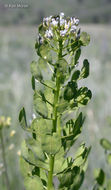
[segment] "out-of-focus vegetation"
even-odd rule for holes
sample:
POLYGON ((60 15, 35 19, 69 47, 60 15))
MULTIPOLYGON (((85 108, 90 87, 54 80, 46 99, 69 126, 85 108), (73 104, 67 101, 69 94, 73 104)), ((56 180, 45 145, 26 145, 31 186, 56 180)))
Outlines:
MULTIPOLYGON (((20 147, 20 143, 23 136, 23 132, 19 126, 18 121, 18 114, 20 109, 22 105, 25 105, 27 101, 29 106, 27 109, 29 114, 31 115, 31 95, 29 79, 29 64, 33 57, 33 45, 31 44, 34 44, 35 37, 33 37, 33 33, 37 33, 35 31, 25 28, 0 28, 0 34, 2 38, 1 37, 0 44, 0 78, 0 115, 4 115, 8 116, 8 115, 12 118, 12 122, 11 129, 9 130, 17 130, 16 133, 16 137, 12 143, 15 144, 15 147, 7 152, 6 153, 6 157, 8 168, 9 177, 10 185, 11 189, 14 190, 14 189, 21 190, 22 188, 21 186, 22 180, 18 171, 18 156, 17 152, 19 151, 20 147)), ((4 173, 2 173, 0 177, 0 189, 5 190, 4 181, 4 173)), ((4 130, 4 136, 6 142, 7 140, 7 136, 9 132, 9 131, 4 130)), ((8 141, 7 146, 9 146, 9 142, 8 141)), ((3 160, 0 160, 1 164, 3 160)))
MULTIPOLYGON (((6 144, 6 135, 4 140, 4 131, 5 129, 10 127, 11 123, 11 119, 10 117, 4 118, 6 117, 2 116, 0 118, 0 143, 1 147, 0 148, 1 148, 0 157, 3 159, 1 160, 0 161, 2 161, 2 163, 0 163, 0 174, 2 175, 4 172, 4 179, 7 189, 8 190, 10 190, 10 186, 8 174, 7 168, 6 155, 6 150, 9 151, 7 150, 12 150, 14 146, 14 144, 10 144, 9 148, 7 145, 9 144, 6 144)), ((13 136, 14 136, 15 132, 14 129, 11 133, 9 138, 13 136)))
POLYGON ((62 11, 66 13, 66 15, 72 16, 73 15, 80 18, 81 22, 102 23, 111 23, 111 0, 39 0, 23 0, 25 1, 17 0, 1 0, 0 3, 0 24, 6 25, 15 24, 38 24, 40 23, 42 18, 47 15, 56 14, 62 11))
MULTIPOLYGON (((16 137, 14 140, 15 147, 7 152, 7 159, 8 171, 11 188, 11 190, 23 190, 23 181, 20 174, 19 167, 19 157, 17 153, 20 148, 21 141, 24 136, 23 130, 19 127, 18 118, 19 111, 22 106, 25 106, 27 113, 27 118, 32 119, 32 95, 30 77, 30 68, 29 64, 33 59, 37 59, 34 49, 33 45, 35 41, 36 37, 36 28, 20 27, 13 28, 9 27, 2 28, 1 26, 0 31, 0 93, 0 115, 9 115, 12 119, 12 125, 10 130, 16 130, 16 137)), ((111 70, 111 37, 110 33, 111 27, 102 25, 97 26, 93 25, 84 26, 80 27, 84 29, 91 35, 91 42, 88 48, 84 48, 82 52, 82 57, 80 61, 82 65, 83 59, 87 57, 89 60, 91 69, 91 73, 86 85, 92 90, 93 96, 91 103, 87 107, 86 118, 81 139, 78 141, 82 142, 84 140, 87 144, 92 146, 92 150, 89 157, 89 165, 84 185, 85 189, 91 189, 93 182, 93 172, 94 168, 101 168, 105 169, 106 165, 104 159, 104 152, 99 143, 100 138, 105 137, 110 138, 111 128, 109 127, 109 123, 107 123, 107 116, 111 116, 111 84, 110 86, 111 76, 110 74, 111 70)), ((4 182, 3 178, 4 174, 3 172, 0 177, 0 189, 5 190, 4 182)), ((4 135, 7 136, 8 131, 4 131, 4 135)), ((0 161, 2 164, 2 159, 0 161)), ((72 148, 75 150, 75 147, 72 148)), ((69 153, 72 154, 72 151, 69 153)))

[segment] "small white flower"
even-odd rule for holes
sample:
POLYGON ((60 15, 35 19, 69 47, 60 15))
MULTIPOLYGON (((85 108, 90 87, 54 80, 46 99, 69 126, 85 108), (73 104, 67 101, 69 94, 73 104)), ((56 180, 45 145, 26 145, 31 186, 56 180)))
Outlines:
POLYGON ((43 18, 43 26, 47 26, 47 18, 43 18))
POLYGON ((10 137, 13 137, 15 135, 16 131, 14 130, 13 129, 10 133, 10 137))
POLYGON ((73 20, 75 25, 77 26, 79 23, 79 19, 75 19, 75 17, 73 20))
POLYGON ((52 19, 52 15, 48 17, 50 21, 52 19))
POLYGON ((13 149, 15 145, 13 144, 11 144, 8 149, 11 150, 13 149))
POLYGON ((71 28, 70 32, 71 31, 72 32, 76 32, 77 27, 74 25, 72 25, 71 28))
POLYGON ((70 20, 71 25, 75 24, 74 23, 74 19, 76 18, 71 17, 70 20))
POLYGON ((70 26, 70 22, 67 22, 65 19, 65 29, 68 30, 70 26))
POLYGON ((64 37, 66 35, 67 31, 66 28, 65 30, 61 30, 60 32, 60 36, 64 37))
POLYGON ((47 30, 46 29, 45 37, 50 39, 51 38, 53 37, 53 33, 51 29, 47 30))
MULTIPOLYGON (((77 31, 77 27, 79 23, 79 19, 77 19, 74 17, 66 18, 63 12, 61 12, 58 16, 54 17, 56 16, 50 16, 43 19, 43 25, 45 29, 45 33, 44 36, 41 36, 40 34, 39 39, 39 43, 42 44, 45 39, 44 38, 44 37, 48 39, 49 39, 53 38, 54 34, 54 31, 57 30, 55 29, 60 30, 60 36, 64 37, 65 36, 70 34, 71 33, 76 33, 77 31), (61 27, 58 27, 59 26, 61 27)), ((46 57, 43 58, 46 59, 46 57)))
POLYGON ((64 13, 62 11, 60 14, 60 18, 64 18, 64 13))
POLYGON ((34 119, 36 119, 36 116, 33 112, 32 117, 34 119))
POLYGON ((65 19, 60 19, 60 26, 66 25, 65 24, 65 19))
POLYGON ((58 26, 58 21, 53 18, 51 22, 51 26, 52 25, 56 27, 58 26))
POLYGON ((51 20, 52 16, 48 17, 47 17, 43 19, 43 25, 45 26, 49 26, 49 24, 51 20))
POLYGON ((60 20, 59 16, 57 16, 56 19, 58 22, 60 20))

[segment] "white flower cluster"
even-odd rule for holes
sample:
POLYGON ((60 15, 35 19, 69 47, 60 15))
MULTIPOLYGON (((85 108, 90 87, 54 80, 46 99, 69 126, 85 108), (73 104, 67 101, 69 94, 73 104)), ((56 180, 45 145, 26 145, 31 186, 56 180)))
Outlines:
POLYGON ((54 34, 54 30, 56 30, 60 32, 60 36, 63 37, 67 36, 73 33, 76 33, 78 24, 79 24, 79 19, 73 18, 75 17, 68 18, 70 17, 66 18, 64 14, 64 13, 61 12, 58 16, 53 16, 47 17, 43 19, 43 27, 47 28, 46 29, 45 34, 45 38, 51 39, 52 37, 53 39, 54 34))

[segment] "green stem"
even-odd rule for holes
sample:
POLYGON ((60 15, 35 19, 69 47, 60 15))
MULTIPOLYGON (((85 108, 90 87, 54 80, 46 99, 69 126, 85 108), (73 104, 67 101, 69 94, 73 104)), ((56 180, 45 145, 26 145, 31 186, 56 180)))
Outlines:
POLYGON ((9 181, 7 170, 7 165, 5 155, 5 149, 3 137, 2 130, 0 132, 1 143, 2 153, 3 162, 5 171, 4 174, 5 172, 5 178, 7 189, 8 190, 10 190, 9 181))
POLYGON ((57 120, 57 107, 59 95, 60 87, 59 79, 60 80, 58 76, 56 79, 56 89, 54 97, 54 102, 53 106, 54 104, 53 113, 53 132, 56 132, 57 120))
MULTIPOLYGON (((60 87, 60 76, 59 76, 57 71, 56 82, 56 88, 54 96, 54 102, 53 106, 54 104, 53 115, 53 119, 54 117, 53 122, 53 132, 56 132, 57 122, 57 107, 59 95, 60 87)), ((59 40, 59 47, 58 58, 58 62, 60 58, 61 60, 62 56, 62 40, 59 40)))
POLYGON ((54 189, 53 188, 53 176, 54 162, 54 156, 52 154, 50 157, 50 163, 49 161, 50 169, 50 170, 48 174, 48 190, 54 189))
MULTIPOLYGON (((53 106, 54 104, 53 111, 53 131, 51 132, 56 132, 57 128, 57 118, 58 120, 57 112, 57 108, 59 96, 60 86, 60 76, 58 75, 58 71, 56 74, 56 87, 54 97, 54 101, 53 106)), ((53 178, 54 162, 54 155, 50 155, 49 165, 50 169, 50 171, 48 173, 48 189, 46 190, 52 190, 53 188, 53 178)), ((59 40, 59 47, 58 58, 58 62, 62 57, 62 40, 59 40)))

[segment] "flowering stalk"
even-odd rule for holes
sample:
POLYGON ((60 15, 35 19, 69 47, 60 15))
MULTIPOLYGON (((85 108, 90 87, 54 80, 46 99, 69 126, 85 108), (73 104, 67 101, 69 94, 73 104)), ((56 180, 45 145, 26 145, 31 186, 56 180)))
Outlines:
POLYGON ((68 157, 67 154, 71 147, 75 142, 80 134, 84 120, 82 113, 79 113, 79 109, 87 104, 91 98, 92 95, 90 90, 86 87, 79 87, 78 83, 79 80, 87 78, 89 74, 89 62, 85 58, 81 70, 76 70, 81 52, 81 47, 88 45, 90 39, 88 34, 84 32, 81 33, 79 27, 78 29, 79 20, 73 17, 65 17, 64 13, 60 13, 59 15, 51 16, 43 19, 42 23, 38 29, 38 39, 36 42, 35 47, 38 57, 39 57, 37 61, 32 61, 31 65, 32 81, 32 88, 34 92, 33 100, 34 108, 33 120, 29 126, 27 123, 25 110, 24 108, 20 111, 19 120, 22 126, 30 135, 22 142, 22 153, 20 159, 21 170, 24 177, 24 184, 27 190, 33 190, 37 189, 42 190, 55 190, 54 177, 55 175, 59 181, 58 190, 68 190, 79 189, 83 182, 85 170, 84 168, 90 149, 86 147, 84 143, 80 145, 79 149, 74 157, 68 157))
MULTIPOLYGON (((53 111, 53 132, 56 132, 57 128, 57 119, 58 121, 57 112, 57 106, 59 97, 60 85, 60 76, 56 75, 56 86, 54 98, 54 102, 53 106, 54 104, 53 111)), ((53 177, 54 161, 54 155, 51 155, 50 160, 50 170, 48 176, 48 190, 50 190, 53 186, 53 177)), ((59 46, 58 57, 58 62, 62 57, 62 41, 60 38, 59 42, 59 46)))
POLYGON ((7 170, 7 165, 5 155, 5 150, 3 137, 2 130, 0 133, 1 143, 2 155, 4 168, 5 169, 4 174, 5 172, 5 178, 7 189, 8 190, 10 190, 9 185, 9 180, 7 170))
POLYGON ((10 118, 6 118, 2 116, 1 118, 0 116, 0 136, 1 142, 2 156, 4 169, 5 177, 6 184, 7 190, 10 190, 9 177, 8 178, 7 166, 5 152, 5 148, 3 136, 3 128, 10 125, 10 118))

